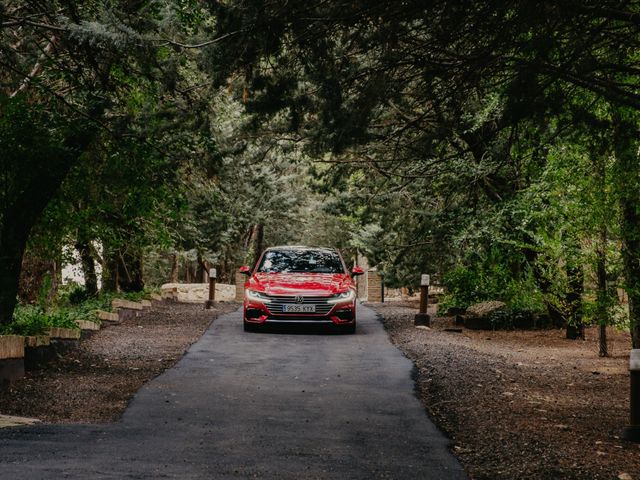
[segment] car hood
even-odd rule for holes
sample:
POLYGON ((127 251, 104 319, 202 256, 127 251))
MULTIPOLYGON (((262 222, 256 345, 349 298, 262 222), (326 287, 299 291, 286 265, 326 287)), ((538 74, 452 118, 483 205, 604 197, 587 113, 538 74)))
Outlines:
POLYGON ((295 295, 297 294, 308 295, 328 296, 345 290, 354 284, 349 274, 299 273, 257 273, 250 278, 247 287, 271 295, 295 295))

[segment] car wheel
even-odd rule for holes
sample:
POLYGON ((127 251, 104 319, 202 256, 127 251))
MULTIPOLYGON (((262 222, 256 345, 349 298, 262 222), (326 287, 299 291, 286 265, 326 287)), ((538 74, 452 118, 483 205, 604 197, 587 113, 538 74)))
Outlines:
POLYGON ((257 331, 257 326, 254 324, 244 321, 243 325, 245 333, 246 332, 253 332, 257 331))
POLYGON ((346 334, 355 334, 356 332, 356 323, 354 320, 353 324, 349 325, 342 326, 341 328, 343 333, 346 334))

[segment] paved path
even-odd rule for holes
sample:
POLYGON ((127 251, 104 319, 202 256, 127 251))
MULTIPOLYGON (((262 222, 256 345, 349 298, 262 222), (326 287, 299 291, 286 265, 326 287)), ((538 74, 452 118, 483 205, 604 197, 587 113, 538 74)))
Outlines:
POLYGON ((38 425, 0 430, 0 479, 123 478, 237 479, 242 478, 295 479, 375 479, 465 479, 461 466, 446 449, 447 441, 429 421, 413 392, 412 365, 389 341, 386 334, 372 311, 361 306, 357 335, 324 335, 295 332, 243 333, 239 311, 219 318, 176 366, 141 388, 120 422, 107 425, 38 425))

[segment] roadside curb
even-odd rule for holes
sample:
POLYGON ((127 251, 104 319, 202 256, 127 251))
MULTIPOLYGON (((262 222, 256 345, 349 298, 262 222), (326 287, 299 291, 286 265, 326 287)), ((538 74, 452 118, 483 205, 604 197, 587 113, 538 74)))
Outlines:
MULTIPOLYGON (((147 299, 137 302, 124 299, 113 299, 112 306, 114 312, 98 311, 95 314, 96 321, 86 320, 78 320, 74 322, 78 328, 50 327, 44 335, 21 336, 17 335, 0 335, 0 388, 25 376, 25 370, 32 370, 51 360, 57 353, 61 353, 79 346, 81 340, 85 340, 105 326, 121 324, 123 320, 139 317, 142 313, 153 309, 153 301, 163 301, 161 296, 153 294, 147 299)), ((0 428, 2 428, 2 423, 0 414, 0 428)))
POLYGON ((42 422, 40 420, 35 418, 21 417, 5 415, 0 415, 0 429, 4 428, 20 426, 31 425, 42 422))
POLYGON ((0 337, 0 383, 2 386, 23 377, 25 372, 24 364, 25 342, 25 337, 16 335, 5 335, 0 337))

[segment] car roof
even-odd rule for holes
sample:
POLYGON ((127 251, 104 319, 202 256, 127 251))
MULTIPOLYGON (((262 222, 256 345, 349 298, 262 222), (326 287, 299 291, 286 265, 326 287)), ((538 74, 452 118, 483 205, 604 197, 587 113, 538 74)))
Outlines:
POLYGON ((284 245, 280 246, 268 247, 265 251, 280 250, 306 250, 325 251, 336 252, 337 250, 333 248, 323 247, 316 247, 300 245, 284 245))

